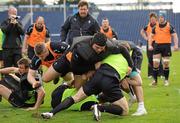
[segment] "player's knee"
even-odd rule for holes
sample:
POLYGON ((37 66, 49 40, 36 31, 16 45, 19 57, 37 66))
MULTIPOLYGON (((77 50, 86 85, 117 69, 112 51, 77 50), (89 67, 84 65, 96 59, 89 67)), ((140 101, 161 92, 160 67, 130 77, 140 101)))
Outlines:
POLYGON ((159 64, 153 64, 154 69, 155 68, 159 68, 159 64))
POLYGON ((136 75, 131 78, 129 84, 133 85, 134 86, 142 86, 142 81, 141 76, 137 73, 136 75))
POLYGON ((169 63, 164 63, 163 67, 164 65, 164 68, 168 68, 169 67, 169 63))
POLYGON ((128 115, 129 111, 129 108, 128 103, 125 97, 121 98, 121 99, 117 101, 116 105, 118 105, 121 109, 120 115, 128 115))
POLYGON ((138 74, 134 79, 135 83, 136 81, 137 86, 142 86, 142 82, 143 84, 141 76, 138 74))
POLYGON ((163 65, 165 68, 169 67, 169 65, 170 59, 166 58, 162 58, 164 59, 161 61, 163 61, 163 65))
POLYGON ((158 58, 153 58, 153 65, 155 68, 159 67, 160 61, 160 59, 158 58))
POLYGON ((129 91, 129 85, 127 79, 125 79, 120 82, 120 86, 123 90, 124 91, 128 93, 129 91))

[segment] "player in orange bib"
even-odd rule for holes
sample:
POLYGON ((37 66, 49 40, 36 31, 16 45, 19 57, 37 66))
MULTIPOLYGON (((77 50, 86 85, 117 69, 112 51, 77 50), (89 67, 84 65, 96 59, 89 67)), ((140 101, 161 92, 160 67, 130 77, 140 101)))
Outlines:
POLYGON ((109 25, 109 21, 108 18, 104 18, 102 21, 102 26, 100 28, 100 32, 106 35, 108 39, 116 39, 117 41, 118 37, 116 33, 113 28, 109 25))
POLYGON ((29 27, 26 32, 26 34, 24 40, 23 46, 22 48, 22 52, 23 54, 27 54, 28 55, 28 59, 29 57, 31 60, 34 55, 34 48, 37 43, 42 42, 46 42, 50 41, 50 37, 48 28, 45 26, 44 22, 44 18, 40 16, 36 19, 36 23, 35 23, 30 26, 29 27))
POLYGON ((163 68, 163 70, 165 78, 164 85, 167 86, 169 85, 168 78, 169 80, 169 65, 171 54, 171 37, 173 37, 174 45, 174 50, 178 50, 178 39, 177 34, 173 26, 167 21, 166 20, 166 15, 167 15, 166 11, 159 11, 159 21, 156 26, 152 29, 152 33, 150 34, 149 41, 149 50, 153 50, 153 73, 154 81, 150 84, 153 86, 157 85, 157 75, 158 75, 160 59, 162 58, 163 68), (152 45, 152 38, 154 35, 155 45, 153 49, 152 45))

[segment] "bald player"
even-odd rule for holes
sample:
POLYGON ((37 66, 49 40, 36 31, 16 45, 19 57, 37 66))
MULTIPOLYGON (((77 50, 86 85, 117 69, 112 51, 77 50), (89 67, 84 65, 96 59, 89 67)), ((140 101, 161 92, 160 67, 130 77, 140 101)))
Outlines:
POLYGON ((37 17, 36 22, 28 27, 24 40, 23 46, 22 48, 22 52, 23 54, 27 54, 28 56, 28 58, 33 59, 31 58, 35 55, 34 51, 34 47, 37 43, 41 42, 45 42, 45 43, 49 41, 50 41, 50 36, 49 31, 45 24, 44 19, 42 16, 38 16, 40 17, 37 17))

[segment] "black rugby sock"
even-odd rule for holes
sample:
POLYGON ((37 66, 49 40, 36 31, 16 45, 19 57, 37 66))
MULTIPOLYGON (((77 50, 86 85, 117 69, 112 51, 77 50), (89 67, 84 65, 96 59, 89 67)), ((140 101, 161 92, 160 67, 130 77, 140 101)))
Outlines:
POLYGON ((165 80, 168 80, 169 78, 169 70, 170 72, 169 67, 168 67, 163 70, 164 72, 165 80))
POLYGON ((157 78, 159 70, 159 68, 154 68, 153 66, 153 75, 155 82, 157 82, 157 78))
POLYGON ((52 110, 50 112, 54 114, 52 115, 54 115, 60 111, 61 111, 68 108, 75 103, 72 97, 67 97, 69 98, 64 99, 64 101, 63 101, 52 110))

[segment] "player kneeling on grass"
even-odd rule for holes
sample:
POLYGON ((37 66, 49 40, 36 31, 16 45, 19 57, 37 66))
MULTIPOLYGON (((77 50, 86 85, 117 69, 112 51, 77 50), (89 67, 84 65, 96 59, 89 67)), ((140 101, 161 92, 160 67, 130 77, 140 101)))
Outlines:
MULTIPOLYGON (((131 115, 134 116, 141 116, 147 114, 147 112, 144 105, 144 100, 143 96, 142 83, 141 83, 142 81, 140 75, 133 70, 130 74, 130 76, 126 77, 122 80, 120 82, 120 88, 127 93, 130 93, 131 95, 130 101, 128 102, 129 108, 132 104, 132 103, 136 102, 136 98, 137 98, 138 106, 137 111, 131 115), (132 100, 132 96, 133 98, 133 102, 131 102, 132 100)), ((98 95, 98 101, 99 99, 100 103, 103 103, 108 102, 108 97, 107 97, 102 93, 98 95)))
POLYGON ((0 73, 7 74, 9 74, 11 77, 12 82, 11 80, 10 83, 8 78, 7 80, 5 76, 5 80, 1 81, 2 84, 0 84, 0 96, 1 94, 3 98, 9 101, 14 107, 23 108, 28 107, 27 110, 35 110, 39 108, 42 103, 43 100, 45 95, 45 92, 43 88, 40 84, 41 83, 32 85, 27 81, 27 75, 29 68, 29 63, 30 63, 28 59, 22 58, 17 62, 18 66, 19 67, 9 67, 1 69, 0 68, 0 73), (14 85, 12 88, 11 84, 14 81, 16 81, 17 85, 16 84, 16 88, 13 89, 14 85), (5 86, 8 85, 9 83, 9 86, 5 86), (11 88, 8 88, 9 87, 11 88))

